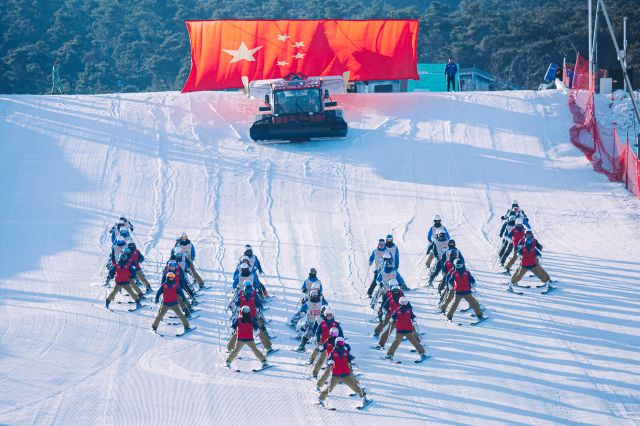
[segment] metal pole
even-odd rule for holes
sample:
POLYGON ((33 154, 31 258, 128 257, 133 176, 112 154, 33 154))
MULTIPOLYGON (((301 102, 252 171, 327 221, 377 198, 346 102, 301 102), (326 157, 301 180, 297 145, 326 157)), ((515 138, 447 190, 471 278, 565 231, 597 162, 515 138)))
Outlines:
POLYGON ((620 57, 620 49, 616 39, 610 19, 605 5, 603 0, 598 0, 601 4, 602 10, 605 17, 610 34, 616 50, 618 53, 618 57, 620 64, 622 68, 627 90, 632 102, 636 118, 640 123, 640 114, 635 98, 632 86, 627 73, 626 68, 624 63, 620 57))
POLYGON ((591 4, 593 0, 588 0, 589 4, 589 42, 588 47, 589 45, 589 92, 593 92, 593 68, 591 64, 593 63, 593 9, 591 4))
MULTIPOLYGON (((625 70, 627 66, 627 42, 626 31, 627 17, 623 17, 623 50, 622 48, 623 55, 623 64, 625 70)), ((626 80, 625 78, 624 84, 624 88, 625 92, 627 89, 626 85, 626 80)))
POLYGON ((597 50, 597 36, 598 32, 599 16, 600 5, 598 1, 596 8, 595 17, 595 23, 593 28, 592 37, 592 44, 593 42, 592 48, 594 53, 593 62, 594 64, 598 63, 597 50))

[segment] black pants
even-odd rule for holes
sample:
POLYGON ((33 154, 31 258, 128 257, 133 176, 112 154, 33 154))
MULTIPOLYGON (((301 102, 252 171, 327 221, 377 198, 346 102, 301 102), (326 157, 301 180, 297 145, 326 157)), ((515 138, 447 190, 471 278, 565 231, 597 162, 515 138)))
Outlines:
POLYGON ((374 274, 373 279, 367 292, 368 296, 371 297, 376 287, 377 283, 377 281, 378 271, 375 271, 374 274))
POLYGON ((455 83, 455 76, 447 76, 447 92, 451 91, 450 90, 450 86, 452 86, 452 90, 454 91, 456 90, 455 83))
POLYGON ((502 256, 500 260, 501 264, 504 264, 511 253, 513 249, 513 243, 510 242, 507 247, 502 256))

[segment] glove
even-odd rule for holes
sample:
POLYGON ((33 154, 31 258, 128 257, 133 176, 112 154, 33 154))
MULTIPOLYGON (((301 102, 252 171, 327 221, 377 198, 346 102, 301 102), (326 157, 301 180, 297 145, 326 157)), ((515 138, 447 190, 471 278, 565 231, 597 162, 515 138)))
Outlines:
POLYGON ((322 352, 323 351, 325 350, 325 346, 323 345, 319 345, 318 347, 318 351, 322 352))
POLYGON ((329 365, 333 365, 334 363, 335 362, 331 359, 327 361, 326 364, 329 365))
POLYGON ((157 297, 155 300, 155 304, 158 304, 159 303, 159 299, 157 297))
POLYGON ((393 318, 390 318, 390 322, 395 322, 395 318, 391 317, 393 318))

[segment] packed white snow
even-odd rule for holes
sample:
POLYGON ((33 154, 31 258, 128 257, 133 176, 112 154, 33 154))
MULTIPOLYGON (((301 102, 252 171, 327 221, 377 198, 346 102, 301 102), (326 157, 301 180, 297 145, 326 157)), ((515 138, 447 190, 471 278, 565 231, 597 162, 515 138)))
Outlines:
MULTIPOLYGON (((590 164, 568 141, 572 119, 561 91, 341 95, 337 98, 350 126, 346 140, 262 146, 251 141, 247 134, 259 102, 235 93, 159 93, 80 96, 0 96, 0 204, 0 272, 0 424, 190 424, 252 425, 393 424, 571 424, 628 425, 640 423, 640 300, 639 296, 640 214, 638 202, 621 186, 592 171, 590 164), (156 311, 149 299, 145 309, 129 314, 126 304, 114 304, 115 314, 104 309, 104 263, 110 242, 107 230, 121 214, 134 223, 136 238, 148 256, 147 273, 155 279, 179 232, 186 231, 196 246, 198 265, 211 288, 203 297, 195 331, 181 338, 161 338, 148 331, 156 311), (326 411, 311 405, 317 398, 304 355, 289 350, 297 344, 284 324, 296 309, 300 286, 310 267, 315 267, 356 358, 360 381, 374 402, 360 413, 346 386, 336 388, 327 401, 338 411, 326 411), (366 291, 369 253, 386 233, 392 233, 400 250, 400 271, 414 290, 409 293, 431 359, 417 365, 406 341, 395 354, 401 365, 388 364, 375 349, 366 291), (246 243, 252 244, 265 269, 264 282, 275 297, 267 313, 277 352, 269 359, 276 367, 257 374, 248 370, 258 364, 249 351, 243 351, 237 374, 222 367, 227 334, 225 304, 234 267, 246 243), (479 282, 477 295, 490 319, 477 327, 459 327, 434 314, 435 294, 424 286, 425 270, 417 265, 426 246, 426 232, 435 214, 440 214, 479 282), (505 292, 508 277, 497 273, 495 254, 500 219, 514 198, 519 201, 544 247, 542 263, 560 288, 544 296, 532 289, 521 296, 505 292)), ((453 321, 471 322, 469 314, 457 313, 453 321)), ((180 327, 161 324, 160 332, 179 331, 180 327)))

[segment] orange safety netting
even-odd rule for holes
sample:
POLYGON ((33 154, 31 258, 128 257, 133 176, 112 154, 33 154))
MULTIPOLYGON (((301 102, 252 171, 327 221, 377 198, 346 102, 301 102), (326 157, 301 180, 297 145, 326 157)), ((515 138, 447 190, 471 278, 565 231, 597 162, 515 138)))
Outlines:
POLYGON ((593 169, 608 176, 611 181, 624 182, 626 187, 637 196, 640 196, 640 177, 638 172, 639 164, 637 156, 630 147, 629 141, 623 143, 620 139, 615 128, 610 129, 599 126, 595 116, 594 91, 589 89, 588 61, 578 56, 574 69, 573 79, 568 104, 573 116, 574 125, 570 128, 570 138, 572 143, 581 150, 592 163, 593 169))

